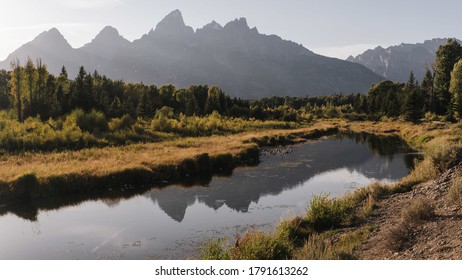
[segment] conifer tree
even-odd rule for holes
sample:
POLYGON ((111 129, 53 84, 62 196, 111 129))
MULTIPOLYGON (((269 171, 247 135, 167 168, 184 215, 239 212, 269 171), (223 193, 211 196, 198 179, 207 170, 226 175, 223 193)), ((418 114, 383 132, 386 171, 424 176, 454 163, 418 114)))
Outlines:
POLYGON ((433 75, 429 69, 427 67, 426 73, 423 79, 421 84, 421 88, 424 99, 424 106, 423 111, 425 112, 429 111, 435 113, 435 101, 433 89, 433 83, 434 83, 433 79, 433 75))
POLYGON ((153 115, 153 109, 151 101, 148 94, 145 92, 143 92, 139 101, 135 112, 137 117, 143 117, 141 118, 148 117, 152 117, 153 115))

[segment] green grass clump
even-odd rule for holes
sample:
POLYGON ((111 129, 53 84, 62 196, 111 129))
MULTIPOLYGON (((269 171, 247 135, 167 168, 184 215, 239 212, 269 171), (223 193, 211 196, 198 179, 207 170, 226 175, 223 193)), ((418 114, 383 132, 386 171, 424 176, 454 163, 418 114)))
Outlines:
POLYGON ((372 231, 372 227, 367 226, 363 228, 343 235, 339 238, 333 238, 337 231, 328 231, 321 234, 311 234, 302 247, 294 253, 294 259, 305 260, 345 260, 356 259, 354 251, 372 231))
POLYGON ((227 245, 223 239, 213 240, 208 241, 202 248, 200 255, 200 259, 211 260, 221 260, 225 259, 240 260, 276 260, 291 259, 293 252, 293 244, 283 232, 279 231, 267 233, 262 231, 258 231, 250 230, 242 236, 238 236, 232 246, 227 245))
POLYGON ((291 242, 283 235, 275 233, 267 233, 260 231, 249 231, 241 237, 238 237, 234 245, 230 250, 231 259, 240 260, 277 260, 290 259, 292 256, 293 246, 291 242))
POLYGON ((322 194, 320 195, 315 195, 311 200, 310 205, 307 211, 306 220, 311 225, 314 230, 319 231, 336 228, 340 227, 343 222, 349 218, 351 210, 353 206, 350 199, 341 199, 331 198, 326 194, 322 194))
POLYGON ((439 173, 441 173, 453 167, 459 163, 462 158, 462 144, 453 144, 445 143, 440 145, 435 145, 429 149, 428 154, 430 159, 439 173))
POLYGON ((227 245, 227 241, 223 239, 210 239, 212 240, 207 241, 200 251, 199 259, 204 260, 229 260, 230 258, 229 249, 227 245))

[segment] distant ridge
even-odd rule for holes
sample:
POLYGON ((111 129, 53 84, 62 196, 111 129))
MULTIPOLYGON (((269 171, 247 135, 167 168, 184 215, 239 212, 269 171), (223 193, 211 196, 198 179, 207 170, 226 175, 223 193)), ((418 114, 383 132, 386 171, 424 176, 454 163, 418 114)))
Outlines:
POLYGON ((122 79, 128 82, 141 82, 159 85, 171 83, 179 87, 184 87, 194 84, 218 85, 229 94, 245 98, 258 98, 272 96, 302 96, 329 95, 335 93, 347 93, 365 92, 373 84, 383 79, 362 65, 316 54, 296 43, 284 40, 277 36, 260 34, 256 28, 250 28, 245 18, 240 18, 228 23, 223 26, 214 21, 195 31, 185 24, 180 10, 175 10, 169 14, 151 30, 140 38, 131 42, 121 36, 115 28, 107 26, 89 43, 80 48, 73 49, 56 28, 44 32, 9 55, 7 59, 0 63, 0 68, 9 69, 10 62, 17 58, 24 63, 29 56, 33 61, 40 58, 53 74, 58 74, 62 66, 66 66, 70 77, 74 77, 82 64, 90 72, 95 70, 113 79, 122 79))
POLYGON ((446 38, 437 38, 435 39, 427 40, 422 43, 410 44, 405 43, 395 46, 384 48, 380 46, 374 49, 370 49, 355 57, 351 56, 347 58, 347 61, 359 63, 367 67, 379 75, 391 80, 402 82, 406 82, 411 71, 413 71, 417 79, 421 81, 425 74, 427 66, 430 70, 435 59, 436 52, 439 46, 446 43, 448 39, 446 38))

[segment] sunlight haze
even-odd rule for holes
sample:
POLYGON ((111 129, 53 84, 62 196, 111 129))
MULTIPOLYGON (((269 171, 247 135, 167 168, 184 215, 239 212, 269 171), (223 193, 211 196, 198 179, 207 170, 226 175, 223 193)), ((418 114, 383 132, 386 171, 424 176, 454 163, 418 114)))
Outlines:
POLYGON ((23 44, 30 41, 44 31, 56 26, 74 48, 80 47, 92 40, 103 27, 109 25, 114 27, 126 38, 131 41, 139 38, 153 28, 172 10, 179 9, 182 13, 186 24, 196 29, 214 20, 223 25, 236 18, 245 17, 251 27, 256 27, 262 34, 275 34, 285 39, 302 44, 307 48, 323 55, 345 59, 349 54, 356 55, 367 49, 380 45, 385 47, 399 44, 403 42, 414 43, 437 37, 462 37, 460 27, 462 22, 459 13, 462 4, 458 1, 445 0, 441 1, 368 1, 362 0, 350 2, 336 0, 326 1, 301 1, 297 0, 279 1, 272 0, 268 1, 259 0, 251 1, 237 0, 233 1, 215 0, 188 1, 108 0, 45 0, 41 1, 23 0, 12 1, 0 0, 0 9, 4 12, 0 19, 0 60, 4 59, 12 52, 23 44))

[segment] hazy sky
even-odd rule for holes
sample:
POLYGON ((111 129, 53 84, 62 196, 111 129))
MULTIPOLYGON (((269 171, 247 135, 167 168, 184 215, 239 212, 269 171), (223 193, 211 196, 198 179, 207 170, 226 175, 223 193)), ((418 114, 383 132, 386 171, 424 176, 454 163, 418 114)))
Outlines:
POLYGON ((0 0, 0 60, 5 59, 7 55, 23 44, 31 40, 44 30, 57 27, 73 47, 79 47, 90 41, 107 24, 119 29, 120 34, 131 41, 140 37, 154 27, 166 15, 174 9, 181 9, 186 24, 196 29, 214 20, 223 24, 240 17, 246 17, 250 27, 256 26, 262 34, 277 34, 283 38, 300 43, 309 49, 321 54, 345 59, 349 54, 355 55, 378 45, 386 46, 399 44, 403 42, 413 43, 437 37, 456 37, 462 40, 462 0, 391 0, 387 1, 361 0, 196 0, 17 0, 0 0))

